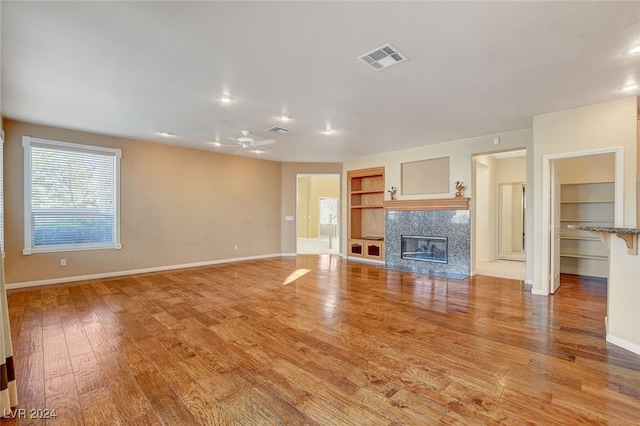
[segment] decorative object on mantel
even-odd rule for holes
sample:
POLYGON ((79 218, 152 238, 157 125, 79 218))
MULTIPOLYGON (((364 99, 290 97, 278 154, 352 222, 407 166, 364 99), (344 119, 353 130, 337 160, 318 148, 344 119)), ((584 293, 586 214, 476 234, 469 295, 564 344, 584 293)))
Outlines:
POLYGON ((465 187, 463 186, 461 181, 458 181, 455 183, 455 187, 457 191, 455 195, 456 198, 458 198, 462 197, 463 194, 462 193, 465 187))
POLYGON ((390 193, 391 200, 396 200, 397 187, 393 187, 393 185, 390 190, 387 191, 390 193))

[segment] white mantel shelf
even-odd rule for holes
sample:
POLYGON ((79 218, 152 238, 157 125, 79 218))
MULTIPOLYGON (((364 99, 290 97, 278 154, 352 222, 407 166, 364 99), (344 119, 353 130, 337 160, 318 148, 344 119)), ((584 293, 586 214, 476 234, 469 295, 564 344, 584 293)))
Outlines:
POLYGON ((457 197, 455 198, 433 199, 411 200, 390 200, 382 202, 385 210, 398 211, 408 211, 431 210, 469 210, 469 197, 457 197))

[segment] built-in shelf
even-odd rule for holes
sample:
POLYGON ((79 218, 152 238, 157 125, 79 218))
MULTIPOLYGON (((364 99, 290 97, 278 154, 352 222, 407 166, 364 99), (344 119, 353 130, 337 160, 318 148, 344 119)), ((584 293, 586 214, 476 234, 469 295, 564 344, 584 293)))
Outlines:
POLYGON ((380 194, 378 193, 384 194, 384 190, 361 190, 357 191, 351 191, 350 195, 369 194, 380 194))
POLYGON ((599 241, 600 239, 596 237, 591 237, 573 236, 561 236, 561 240, 573 240, 592 241, 599 241))
POLYGON ((614 192, 614 182, 593 182, 591 183, 577 183, 561 185, 561 228, 562 232, 560 244, 561 272, 573 274, 604 277, 608 276, 609 263, 608 253, 605 246, 592 234, 587 231, 575 229, 575 226, 581 227, 588 226, 612 226, 614 222, 614 213, 615 203, 611 196, 614 192))
POLYGON ((385 189, 385 171, 384 167, 347 171, 349 201, 348 216, 348 256, 357 259, 380 261, 384 260, 385 244, 384 246, 385 225, 384 208, 383 208, 385 189))
POLYGON ((612 219, 603 218, 583 219, 565 218, 561 218, 561 222, 577 222, 586 223, 584 222, 593 223, 612 223, 612 219))
POLYGON ((564 253, 560 253, 560 257, 575 258, 593 259, 598 260, 607 260, 609 256, 601 255, 596 255, 578 254, 564 253))
POLYGON ((560 204, 588 204, 607 203, 614 203, 614 200, 570 200, 566 201, 564 200, 560 202, 562 203, 560 204))
POLYGON ((380 204, 372 204, 370 205, 353 205, 349 207, 352 209, 382 209, 384 205, 380 204))

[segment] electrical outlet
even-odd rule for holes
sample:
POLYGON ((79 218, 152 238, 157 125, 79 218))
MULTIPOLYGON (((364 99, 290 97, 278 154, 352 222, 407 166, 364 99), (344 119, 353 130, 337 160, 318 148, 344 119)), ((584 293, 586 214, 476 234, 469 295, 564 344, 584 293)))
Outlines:
POLYGON ((67 263, 66 259, 62 258, 64 259, 60 259, 60 266, 64 267, 65 265, 66 267, 67 263))

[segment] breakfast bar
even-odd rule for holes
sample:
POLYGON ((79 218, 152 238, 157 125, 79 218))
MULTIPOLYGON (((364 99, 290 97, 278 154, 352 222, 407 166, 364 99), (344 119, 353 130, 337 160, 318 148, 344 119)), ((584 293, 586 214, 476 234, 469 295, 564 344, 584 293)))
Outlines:
POLYGON ((609 273, 607 287, 606 341, 640 355, 640 286, 638 278, 640 274, 640 257, 638 253, 638 237, 640 229, 627 227, 605 227, 568 225, 570 229, 588 231, 599 236, 602 241, 606 244, 609 251, 609 273))

